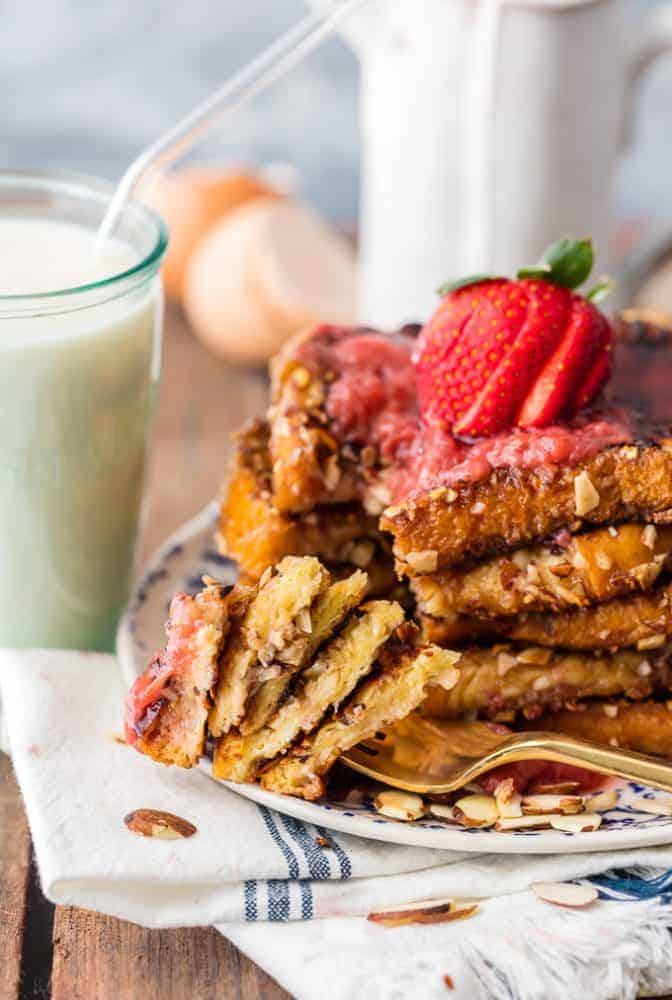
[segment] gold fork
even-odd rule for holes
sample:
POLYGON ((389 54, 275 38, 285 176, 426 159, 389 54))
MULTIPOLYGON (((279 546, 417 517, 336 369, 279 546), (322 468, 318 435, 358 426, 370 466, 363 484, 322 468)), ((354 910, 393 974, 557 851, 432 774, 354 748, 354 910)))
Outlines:
POLYGON ((567 764, 634 781, 672 793, 672 763, 661 759, 556 733, 536 732, 511 733, 498 726, 484 722, 446 722, 414 714, 386 730, 374 739, 361 743, 341 756, 340 760, 352 769, 378 781, 396 788, 423 794, 442 794, 454 791, 473 781, 485 772, 499 766, 525 760, 545 760, 567 764))

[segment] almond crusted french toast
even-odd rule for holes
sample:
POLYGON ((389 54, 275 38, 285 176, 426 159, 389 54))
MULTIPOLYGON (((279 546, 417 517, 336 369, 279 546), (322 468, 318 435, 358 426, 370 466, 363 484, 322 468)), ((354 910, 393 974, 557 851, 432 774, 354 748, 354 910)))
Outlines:
POLYGON ((573 536, 567 532, 543 545, 520 549, 476 564, 413 577, 411 585, 420 612, 436 618, 450 618, 457 614, 494 618, 536 611, 564 611, 593 605, 632 593, 640 593, 652 587, 663 573, 672 568, 672 527, 637 523, 628 523, 606 528, 598 528, 573 536))
MULTIPOLYGON (((342 703, 350 706, 361 727, 377 728, 379 717, 399 718, 418 707, 430 682, 449 688, 457 680, 459 654, 430 645, 417 645, 417 626, 407 620, 401 605, 391 601, 363 601, 367 590, 366 573, 359 571, 337 582, 314 556, 288 557, 266 573, 256 587, 221 588, 211 580, 197 596, 177 595, 171 605, 167 645, 134 684, 126 700, 127 741, 159 762, 189 767, 199 762, 208 736, 214 746, 213 773, 218 777, 236 781, 253 781, 272 768, 302 740, 317 734, 339 716, 342 703), (360 712, 351 702, 360 691, 366 702, 360 712), (396 689, 397 695, 393 711, 389 708, 396 689)), ((320 782, 350 739, 340 735, 336 741, 329 739, 330 757, 319 764, 320 782)), ((315 781, 305 785, 305 796, 314 795, 315 781)))
POLYGON ((520 716, 531 721, 546 711, 562 711, 567 705, 574 707, 587 699, 601 699, 624 696, 632 700, 639 700, 669 690, 672 679, 672 643, 651 653, 623 649, 612 654, 591 655, 535 646, 521 647, 502 644, 489 648, 469 647, 463 650, 459 663, 459 680, 449 692, 437 687, 431 690, 422 708, 423 715, 453 720, 475 716, 510 723, 520 716))

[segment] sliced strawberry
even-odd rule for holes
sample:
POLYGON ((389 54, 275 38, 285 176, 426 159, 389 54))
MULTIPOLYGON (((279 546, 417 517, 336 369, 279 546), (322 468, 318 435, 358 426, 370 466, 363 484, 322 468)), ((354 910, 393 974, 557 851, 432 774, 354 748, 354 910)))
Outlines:
MULTIPOLYGON (((439 307, 421 331, 414 357, 416 372, 418 395, 423 416, 428 423, 439 423, 449 427, 466 407, 462 397, 463 391, 461 375, 453 373, 456 365, 463 371, 465 364, 465 350, 463 340, 466 325, 471 323, 484 304, 491 302, 503 303, 508 287, 516 287, 504 278, 476 283, 460 289, 444 297, 439 307)), ((522 324, 524 316, 522 312, 517 323, 522 324)))
MULTIPOLYGON (((513 425, 515 417, 533 382, 562 337, 570 310, 572 294, 568 289, 537 279, 526 279, 511 284, 510 301, 512 305, 517 301, 525 304, 525 319, 501 360, 491 369, 488 364, 489 354, 484 360, 489 369, 487 380, 482 388, 478 384, 476 396, 468 409, 454 424, 454 432, 465 437, 491 436, 513 425)), ((452 370, 451 380, 456 376, 452 370)))
POLYGON ((516 422, 519 427, 543 427, 559 419, 569 407, 578 386, 582 385, 592 367, 604 338, 604 332, 608 325, 606 319, 591 303, 573 293, 569 321, 560 343, 537 377, 520 410, 516 422))
POLYGON ((611 375, 611 356, 613 332, 609 323, 605 320, 605 327, 596 357, 582 383, 579 387, 570 405, 572 411, 577 411, 593 402, 599 394, 611 375))

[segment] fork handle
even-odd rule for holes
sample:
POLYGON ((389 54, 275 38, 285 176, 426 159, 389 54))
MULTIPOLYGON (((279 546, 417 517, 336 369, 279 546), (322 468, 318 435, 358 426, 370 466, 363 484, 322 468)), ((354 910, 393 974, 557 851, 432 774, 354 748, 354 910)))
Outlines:
POLYGON ((502 743, 489 757, 489 768, 497 765, 493 758, 503 757, 507 763, 519 760, 541 759, 568 764, 634 781, 672 793, 672 762, 636 752, 608 746, 557 734, 540 732, 527 734, 524 742, 520 742, 520 734, 502 743))

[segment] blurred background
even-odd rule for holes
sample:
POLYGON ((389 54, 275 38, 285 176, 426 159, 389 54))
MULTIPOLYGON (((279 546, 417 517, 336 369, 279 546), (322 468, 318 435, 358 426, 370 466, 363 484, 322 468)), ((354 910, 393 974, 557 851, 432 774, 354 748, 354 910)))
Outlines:
MULTIPOLYGON (((305 12, 303 0, 171 0, 118 0, 114 3, 92 3, 88 0, 0 0, 3 57, 0 63, 0 87, 3 127, 3 166, 69 167, 113 178, 145 143, 158 134, 305 12)), ((198 158, 232 159, 242 163, 291 162, 300 172, 303 193, 332 219, 349 222, 356 217, 358 181, 358 62, 342 39, 335 37, 227 128, 199 147, 198 158)), ((672 59, 661 58, 645 80, 639 98, 641 105, 634 142, 619 168, 614 195, 618 216, 625 220, 672 214, 669 179, 672 175, 669 110, 672 105, 672 59)), ((633 23, 660 0, 626 0, 633 23)))

